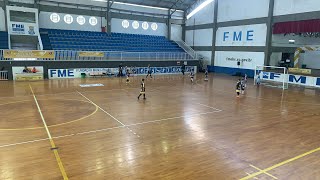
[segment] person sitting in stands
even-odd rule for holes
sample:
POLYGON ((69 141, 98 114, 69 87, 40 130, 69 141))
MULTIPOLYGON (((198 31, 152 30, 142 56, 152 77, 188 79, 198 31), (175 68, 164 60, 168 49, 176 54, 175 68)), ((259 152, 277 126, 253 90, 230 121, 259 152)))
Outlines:
POLYGON ((35 67, 33 67, 32 72, 32 73, 36 73, 37 71, 35 67))
POLYGON ((27 67, 26 65, 23 70, 23 73, 29 73, 30 72, 28 68, 27 67))

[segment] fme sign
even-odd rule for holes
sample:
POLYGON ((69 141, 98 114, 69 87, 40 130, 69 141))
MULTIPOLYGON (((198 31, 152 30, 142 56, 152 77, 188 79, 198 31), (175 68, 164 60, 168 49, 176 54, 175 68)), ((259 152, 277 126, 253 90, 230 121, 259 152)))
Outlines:
POLYGON ((13 24, 11 25, 12 31, 12 33, 17 34, 25 34, 25 25, 23 24, 13 24))
POLYGON ((291 75, 293 74, 286 75, 279 73, 266 72, 262 72, 262 78, 267 80, 279 82, 283 82, 283 78, 287 78, 286 79, 289 84, 295 84, 299 85, 306 86, 320 87, 320 77, 314 77, 298 75, 291 75))
POLYGON ((56 78, 75 78, 75 74, 73 69, 49 69, 49 79, 56 78))
POLYGON ((256 24, 254 25, 235 26, 227 27, 222 27, 217 30, 217 34, 216 45, 219 46, 265 46, 266 40, 266 36, 267 28, 266 24, 256 24))
POLYGON ((237 32, 238 31, 232 32, 224 32, 223 41, 226 41, 230 39, 233 41, 253 41, 254 35, 254 30, 249 30, 245 32, 241 31, 237 32))

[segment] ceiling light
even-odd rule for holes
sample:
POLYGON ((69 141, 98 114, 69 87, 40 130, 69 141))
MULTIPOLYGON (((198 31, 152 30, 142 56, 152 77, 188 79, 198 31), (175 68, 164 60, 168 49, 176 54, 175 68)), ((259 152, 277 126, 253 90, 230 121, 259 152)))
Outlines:
POLYGON ((187 19, 191 18, 191 17, 201 10, 209 4, 215 0, 207 0, 201 4, 196 8, 189 14, 187 15, 187 19))
MULTIPOLYGON (((167 8, 156 7, 143 5, 135 4, 127 3, 114 1, 114 4, 119 4, 133 6, 138 7, 149 8, 153 9, 166 10, 170 10, 167 8)), ((108 2, 108 0, 93 0, 91 1, 104 2, 108 2)), ((184 12, 181 10, 177 10, 175 11, 184 12)))

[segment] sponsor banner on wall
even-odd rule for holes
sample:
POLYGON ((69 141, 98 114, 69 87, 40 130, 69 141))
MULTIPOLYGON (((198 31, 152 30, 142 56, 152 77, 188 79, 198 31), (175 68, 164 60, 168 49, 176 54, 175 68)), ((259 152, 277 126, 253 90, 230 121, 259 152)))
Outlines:
POLYGON ((4 58, 41 58, 54 59, 54 51, 48 50, 4 50, 4 58))
POLYGON ((81 51, 83 52, 79 52, 79 57, 104 57, 104 52, 97 52, 85 51, 81 51))
POLYGON ((215 66, 228 67, 233 68, 250 69, 254 70, 257 65, 263 65, 264 63, 264 52, 247 52, 229 51, 216 51, 215 56, 215 66), (240 64, 238 67, 238 62, 240 62, 240 64))
POLYGON ((320 88, 320 77, 315 77, 299 75, 287 74, 285 75, 281 73, 267 72, 262 71, 260 74, 259 73, 261 79, 278 82, 283 82, 283 78, 286 78, 288 83, 291 84, 293 84, 305 86, 317 87, 320 88))
POLYGON ((9 34, 20 35, 26 35, 35 36, 39 35, 39 31, 37 25, 35 23, 31 23, 15 22, 10 22, 9 34))
POLYGON ((41 66, 30 66, 26 67, 21 66, 17 67, 12 67, 13 79, 14 80, 22 80, 20 81, 27 80, 43 80, 43 67, 41 66))
POLYGON ((256 24, 254 25, 233 26, 229 27, 222 27, 218 28, 216 36, 216 46, 265 46, 266 42, 267 28, 266 24, 256 24))
MULTIPOLYGON (((68 78, 81 78, 81 74, 83 74, 83 73, 88 77, 92 77, 98 74, 102 76, 109 76, 107 75, 113 76, 119 74, 119 69, 117 68, 82 68, 80 69, 48 69, 48 73, 49 79, 68 78)), ((176 74, 181 73, 181 66, 171 66, 169 67, 152 67, 150 68, 153 74, 176 74)), ((149 68, 145 67, 135 67, 137 68, 130 69, 130 71, 134 71, 136 75, 143 75, 147 74, 149 68)), ((192 71, 196 72, 196 66, 186 66, 186 72, 188 72, 192 71)), ((125 70, 123 70, 124 75, 125 74, 125 70)))

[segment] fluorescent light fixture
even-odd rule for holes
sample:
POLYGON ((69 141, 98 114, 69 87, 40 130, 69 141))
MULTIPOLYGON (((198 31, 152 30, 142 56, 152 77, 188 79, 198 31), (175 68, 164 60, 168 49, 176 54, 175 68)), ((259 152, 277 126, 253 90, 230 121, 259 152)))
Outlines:
POLYGON ((209 4, 215 0, 207 0, 201 4, 196 8, 189 14, 187 15, 187 19, 191 18, 191 17, 201 10, 209 4))
MULTIPOLYGON (((167 8, 156 7, 150 6, 142 5, 127 3, 114 1, 114 4, 128 5, 131 6, 139 7, 148 8, 162 10, 170 10, 167 8)), ((93 0, 91 1, 104 2, 109 2, 106 0, 93 0)), ((177 11, 184 12, 181 10, 175 10, 177 11)))
POLYGON ((289 44, 294 44, 295 42, 295 40, 291 39, 290 41, 289 39, 289 44))

